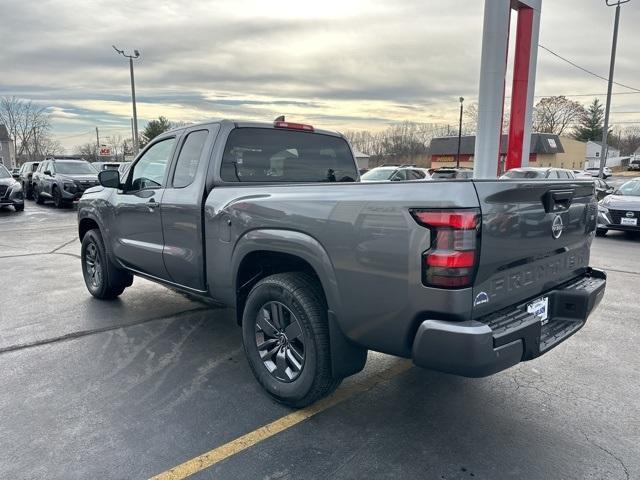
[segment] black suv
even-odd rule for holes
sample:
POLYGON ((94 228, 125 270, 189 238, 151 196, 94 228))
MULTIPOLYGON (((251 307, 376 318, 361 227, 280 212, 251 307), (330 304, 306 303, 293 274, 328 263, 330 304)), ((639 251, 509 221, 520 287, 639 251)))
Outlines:
POLYGON ((19 176, 18 181, 21 182, 24 195, 26 199, 32 199, 33 187, 32 180, 33 174, 36 170, 40 162, 25 162, 21 167, 19 171, 19 176))
POLYGON ((85 190, 94 186, 98 185, 97 170, 90 164, 83 160, 57 159, 48 159, 40 163, 33 176, 33 197, 39 205, 47 199, 52 199, 56 208, 61 208, 74 201, 79 200, 85 190))

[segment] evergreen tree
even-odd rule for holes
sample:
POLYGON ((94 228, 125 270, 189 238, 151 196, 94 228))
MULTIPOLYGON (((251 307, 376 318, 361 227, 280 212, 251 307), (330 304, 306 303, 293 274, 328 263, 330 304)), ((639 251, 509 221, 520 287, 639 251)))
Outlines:
POLYGON ((604 107, 596 97, 581 116, 579 124, 576 128, 574 134, 574 138, 581 141, 599 141, 602 139, 604 118, 604 107))
POLYGON ((157 120, 153 120, 147 123, 147 124, 142 132, 141 147, 145 145, 151 140, 162 133, 167 131, 172 128, 172 124, 166 117, 160 116, 157 120))

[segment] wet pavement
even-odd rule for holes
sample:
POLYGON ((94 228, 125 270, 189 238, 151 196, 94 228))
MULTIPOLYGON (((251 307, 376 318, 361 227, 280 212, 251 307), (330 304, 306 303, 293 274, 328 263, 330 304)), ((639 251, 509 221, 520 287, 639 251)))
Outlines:
MULTIPOLYGON (((120 479, 148 478, 290 415, 292 411, 270 400, 254 380, 241 349, 241 333, 230 310, 210 308, 140 278, 115 302, 101 302, 92 298, 85 289, 80 268, 75 211, 27 202, 25 213, 0 210, 0 426, 0 478, 120 479)), ((233 450, 227 458, 195 473, 194 478, 239 479, 357 478, 528 479, 640 478, 640 375, 638 358, 640 305, 640 240, 617 232, 594 241, 591 264, 609 272, 608 289, 602 304, 579 333, 543 357, 485 379, 465 379, 415 368, 396 368, 394 375, 383 375, 405 361, 371 352, 365 371, 343 382, 344 400, 276 434, 262 438, 250 446, 233 450), (366 388, 356 388, 377 376, 366 388)))

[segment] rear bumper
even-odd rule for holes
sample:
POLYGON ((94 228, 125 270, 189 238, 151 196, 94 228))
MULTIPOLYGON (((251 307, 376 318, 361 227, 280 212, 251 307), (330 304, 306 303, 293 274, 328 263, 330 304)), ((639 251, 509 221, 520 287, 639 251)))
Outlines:
POLYGON ((483 377, 499 372, 520 362, 533 359, 545 353, 568 338, 584 326, 589 315, 597 306, 604 295, 606 283, 606 272, 590 269, 585 275, 540 296, 549 296, 549 321, 543 326, 538 318, 527 312, 528 301, 480 319, 463 322, 452 322, 436 320, 426 320, 419 327, 413 343, 412 357, 415 364, 422 367, 468 377, 483 377))

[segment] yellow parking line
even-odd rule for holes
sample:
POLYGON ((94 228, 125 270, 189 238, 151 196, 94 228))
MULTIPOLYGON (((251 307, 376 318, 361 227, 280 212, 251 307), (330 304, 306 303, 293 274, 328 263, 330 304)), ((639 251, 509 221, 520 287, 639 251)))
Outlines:
POLYGON ((332 395, 315 403, 308 407, 293 412, 270 423, 225 444, 209 451, 155 476, 150 480, 174 480, 183 479, 212 466, 277 434, 360 393, 368 390, 381 383, 385 382, 406 371, 413 365, 407 360, 402 360, 397 362, 389 368, 365 378, 337 391, 332 395))

